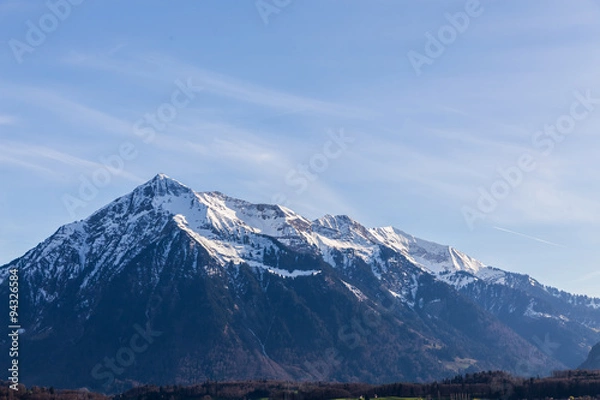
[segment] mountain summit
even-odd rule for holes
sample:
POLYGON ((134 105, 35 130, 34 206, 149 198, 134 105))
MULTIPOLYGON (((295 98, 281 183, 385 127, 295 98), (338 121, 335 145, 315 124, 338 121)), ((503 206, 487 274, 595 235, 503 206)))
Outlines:
MULTIPOLYGON (((386 382, 404 380, 431 380, 471 371, 501 369, 523 375, 534 375, 582 364, 592 345, 600 340, 600 300, 566 293, 543 285, 528 276, 506 272, 487 265, 451 247, 421 240, 392 227, 368 228, 349 217, 327 215, 312 221, 280 205, 255 204, 216 192, 197 192, 162 173, 92 214, 89 218, 60 227, 54 234, 21 257, 0 268, 0 297, 8 300, 10 270, 18 269, 20 294, 20 359, 23 383, 61 387, 87 387, 111 392, 141 383, 188 384, 211 380, 270 379, 386 382)), ((0 342, 0 351, 8 351, 10 344, 6 338, 0 342)))

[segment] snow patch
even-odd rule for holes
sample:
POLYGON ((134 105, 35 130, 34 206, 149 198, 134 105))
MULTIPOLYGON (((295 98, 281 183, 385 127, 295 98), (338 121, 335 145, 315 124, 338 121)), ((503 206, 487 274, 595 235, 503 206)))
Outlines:
POLYGON ((547 318, 556 318, 550 314, 538 312, 534 310, 534 301, 532 300, 529 304, 523 315, 534 319, 547 318))
POLYGON ((340 281, 345 285, 347 289, 353 293, 358 299, 360 302, 364 301, 368 299, 359 289, 352 285, 342 280, 340 281))
POLYGON ((314 276, 319 274, 323 271, 317 270, 297 270, 289 271, 281 269, 270 267, 266 267, 267 271, 273 274, 280 276, 284 278, 291 278, 293 279, 299 277, 314 276))

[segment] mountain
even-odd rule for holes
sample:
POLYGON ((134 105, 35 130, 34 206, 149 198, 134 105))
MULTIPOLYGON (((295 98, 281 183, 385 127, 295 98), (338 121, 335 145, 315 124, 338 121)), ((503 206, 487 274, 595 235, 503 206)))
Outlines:
POLYGON ((588 356, 586 360, 578 369, 591 370, 600 370, 600 342, 593 347, 588 356))
MULTIPOLYGON (((392 227, 368 228, 347 216, 326 216, 312 221, 283 206, 251 203, 216 192, 197 192, 161 174, 83 220, 60 227, 54 234, 21 257, 0 267, 0 297, 8 309, 10 270, 19 270, 19 353, 20 377, 23 383, 59 387, 85 387, 111 392, 140 384, 191 384, 211 380, 263 379, 361 381, 375 383, 406 380, 427 381, 472 371, 500 369, 523 375, 545 374, 552 370, 577 366, 583 361, 592 345, 600 340, 600 300, 567 293, 544 286, 531 277, 495 269, 451 247, 421 240, 392 227)), ((0 339, 0 352, 8 351, 10 338, 0 339)))

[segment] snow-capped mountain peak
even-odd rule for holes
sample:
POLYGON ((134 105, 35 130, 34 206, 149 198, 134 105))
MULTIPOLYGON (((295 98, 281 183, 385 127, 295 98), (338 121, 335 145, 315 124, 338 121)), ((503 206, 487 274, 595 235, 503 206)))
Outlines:
POLYGON ((138 187, 131 193, 116 200, 91 216, 88 220, 102 219, 102 226, 127 225, 128 221, 133 223, 146 214, 152 212, 163 216, 163 225, 169 220, 175 221, 178 226, 197 240, 202 246, 210 248, 211 253, 216 253, 223 262, 243 262, 246 251, 240 250, 240 240, 248 240, 248 235, 270 237, 298 251, 318 251, 335 267, 333 255, 336 251, 349 252, 367 262, 380 259, 380 246, 385 246, 399 252, 426 271, 436 274, 451 271, 464 271, 475 275, 486 265, 450 247, 419 239, 394 227, 367 228, 346 215, 327 215, 312 221, 280 205, 256 204, 227 196, 220 192, 197 192, 164 174, 158 174, 154 178, 138 187))
MULTIPOLYGON (((127 250, 137 234, 149 241, 171 220, 224 265, 231 262, 237 264, 249 261, 262 267, 261 259, 247 259, 253 248, 262 248, 270 246, 264 238, 271 238, 297 251, 320 253, 331 266, 344 268, 355 256, 367 263, 382 265, 381 245, 396 251, 427 272, 439 275, 450 272, 463 271, 476 275, 486 265, 452 248, 417 238, 394 227, 367 228, 346 215, 327 215, 312 221, 280 205, 256 204, 227 196, 218 191, 198 192, 164 174, 158 174, 149 181, 139 186, 128 195, 121 197, 95 213, 84 222, 84 226, 99 226, 101 230, 113 233, 118 242, 113 260, 121 260, 127 252, 133 255, 133 251, 127 250), (344 254, 341 259, 336 254, 344 254)), ((103 238, 95 238, 93 233, 89 248, 103 238)), ((373 273, 380 279, 380 270, 374 269, 373 273)), ((87 227, 85 233, 94 229, 87 227)))
MULTIPOLYGON (((79 260, 78 267, 71 266, 71 276, 76 276, 87 268, 92 268, 92 273, 87 276, 84 286, 108 268, 111 275, 119 270, 119 266, 135 257, 139 250, 137 244, 155 242, 168 224, 172 223, 207 251, 220 265, 248 263, 258 268, 268 268, 263 264, 264 252, 274 247, 274 241, 299 253, 317 254, 334 267, 344 269, 357 258, 372 266, 372 273, 380 280, 390 266, 385 257, 386 248, 401 255, 424 272, 456 287, 461 287, 476 280, 500 284, 506 281, 507 272, 489 266, 449 246, 421 239, 390 226, 373 228, 367 228, 347 215, 327 215, 311 221, 290 209, 279 205, 257 204, 231 197, 217 191, 197 192, 164 174, 158 175, 99 210, 86 219, 60 228, 54 235, 28 254, 40 262, 57 247, 67 243, 79 260), (93 267, 88 260, 99 260, 93 267)), ((61 269, 55 262, 43 271, 43 275, 54 274, 53 268, 61 269)), ((33 267, 37 261, 28 264, 33 267)))
POLYGON ((192 191, 192 189, 180 182, 162 173, 158 173, 154 178, 142 185, 138 187, 148 191, 149 187, 155 190, 154 196, 158 196, 174 195, 177 196, 192 191))
MULTIPOLYGON (((44 366, 57 359, 56 354, 72 351, 77 357, 65 358, 61 370, 73 370, 72 361, 106 338, 107 327, 122 338, 132 333, 122 329, 131 322, 148 318, 157 329, 176 326, 169 343, 187 342, 186 353, 219 363, 229 359, 221 354, 247 351, 250 364, 254 353, 265 356, 270 371, 274 360, 296 372, 298 363, 280 357, 295 347, 304 358, 306 350, 340 335, 358 310, 386 311, 386 317, 378 319, 377 336, 382 338, 377 354, 392 354, 394 362, 369 364, 364 369, 371 375, 376 367, 407 364, 406 354, 418 349, 409 371, 424 366, 436 374, 446 373, 448 364, 453 371, 455 362, 442 354, 465 354, 480 363, 480 368, 512 368, 525 352, 540 346, 538 339, 551 330, 552 337, 562 337, 561 350, 547 357, 543 365, 552 368, 580 363, 587 346, 598 341, 600 301, 547 288, 529 277, 493 268, 449 246, 422 240, 393 227, 367 228, 346 215, 327 215, 312 221, 283 206, 251 203, 216 192, 197 192, 162 173, 84 219, 64 226, 25 255, 0 268, 0 295, 7 297, 6 279, 11 268, 19 269, 20 294, 27 303, 27 347, 62 349, 48 353, 44 366), (215 353, 214 344, 230 343, 231 347, 215 353), (198 343, 208 343, 206 351, 198 354, 198 343), (197 333, 210 332, 211 337, 199 338, 197 333), (428 349, 448 349, 433 354, 428 349), (500 360, 493 353, 509 356, 500 360), (394 308, 387 307, 391 296, 394 308)), ((187 372, 191 359, 161 352, 162 346, 155 346, 157 358, 173 357, 172 364, 181 366, 177 380, 187 372)), ((94 364, 107 353, 102 349, 84 366, 87 379, 94 364)), ((376 360, 371 352, 359 360, 361 365, 376 360)), ((206 368, 198 366, 189 376, 195 380, 206 368)), ((35 366, 41 351, 32 351, 31 366, 35 366)), ((314 360, 321 359, 325 346, 316 350, 314 360)), ((356 376, 354 366, 347 376, 356 376)), ((228 370, 243 364, 236 361, 228 370)), ((264 364, 254 362, 253 370, 264 364)))

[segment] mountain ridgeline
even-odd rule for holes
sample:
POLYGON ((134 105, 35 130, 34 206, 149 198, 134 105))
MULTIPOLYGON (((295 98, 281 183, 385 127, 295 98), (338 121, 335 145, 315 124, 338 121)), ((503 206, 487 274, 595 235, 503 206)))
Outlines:
MULTIPOLYGON (((67 388, 85 387, 111 393, 142 384, 195 384, 210 380, 246 380, 250 379, 384 382, 437 380, 461 373, 498 369, 522 376, 544 375, 554 370, 578 367, 586 358, 591 347, 600 340, 600 300, 568 293, 544 286, 529 276, 511 273, 485 265, 451 247, 421 240, 392 227, 367 228, 347 216, 327 216, 311 221, 282 206, 250 203, 215 192, 197 192, 161 174, 81 221, 68 224, 21 257, 0 268, 0 297, 8 310, 9 270, 18 269, 20 334, 19 359, 22 383, 67 388)), ((0 340, 0 352, 8 352, 10 337, 0 340)))

